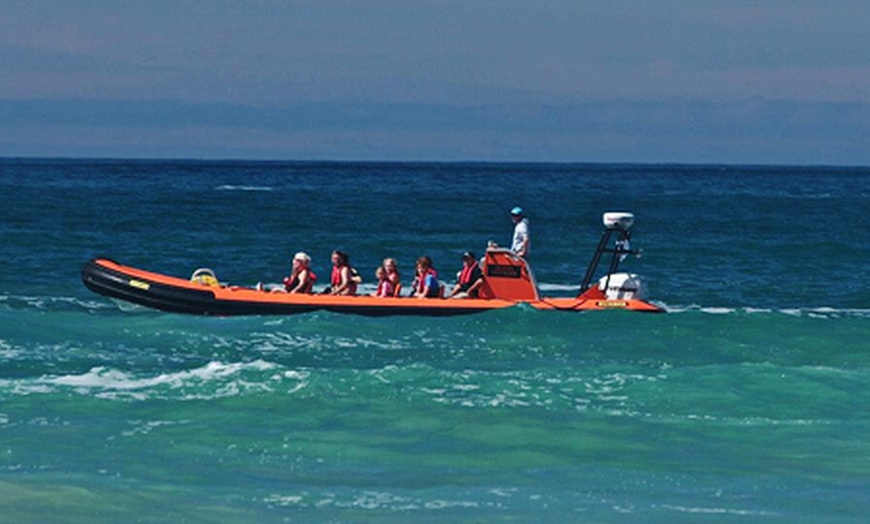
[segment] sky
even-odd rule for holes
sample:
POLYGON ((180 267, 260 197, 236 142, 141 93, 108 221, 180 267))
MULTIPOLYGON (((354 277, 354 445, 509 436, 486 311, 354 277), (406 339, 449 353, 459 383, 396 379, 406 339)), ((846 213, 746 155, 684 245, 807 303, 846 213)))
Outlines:
POLYGON ((343 0, 339 1, 263 0, 1 0, 0 5, 0 156, 307 160, 490 161, 733 164, 870 165, 870 3, 866 0, 524 0, 343 0))

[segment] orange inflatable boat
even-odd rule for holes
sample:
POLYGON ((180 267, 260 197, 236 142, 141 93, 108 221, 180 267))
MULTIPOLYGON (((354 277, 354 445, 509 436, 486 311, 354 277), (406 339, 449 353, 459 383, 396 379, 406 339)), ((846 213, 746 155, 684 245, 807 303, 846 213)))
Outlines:
POLYGON ((99 294, 164 311, 202 315, 228 316, 237 315, 287 315, 322 310, 373 316, 406 315, 443 316, 475 313, 525 304, 538 309, 564 311, 609 310, 616 309, 662 313, 662 308, 646 301, 646 287, 638 275, 617 272, 619 263, 630 254, 637 254, 627 246, 634 217, 628 213, 605 213, 605 230, 576 298, 540 298, 533 274, 526 260, 505 249, 488 249, 481 264, 485 280, 478 298, 452 299, 397 297, 344 296, 276 293, 245 287, 220 284, 213 274, 199 274, 191 280, 155 273, 127 266, 102 258, 92 259, 82 268, 82 281, 89 289, 99 294), (592 284, 597 269, 605 255, 610 255, 610 265, 605 275, 592 284), (618 236, 611 247, 610 241, 614 233, 618 236))

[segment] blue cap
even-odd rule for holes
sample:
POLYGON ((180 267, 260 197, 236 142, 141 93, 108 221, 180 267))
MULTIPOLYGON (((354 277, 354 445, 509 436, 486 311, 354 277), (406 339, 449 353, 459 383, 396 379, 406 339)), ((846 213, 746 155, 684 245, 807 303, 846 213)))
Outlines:
POLYGON ((522 208, 518 207, 514 207, 511 211, 511 214, 514 215, 522 215, 523 213, 523 212, 522 208))

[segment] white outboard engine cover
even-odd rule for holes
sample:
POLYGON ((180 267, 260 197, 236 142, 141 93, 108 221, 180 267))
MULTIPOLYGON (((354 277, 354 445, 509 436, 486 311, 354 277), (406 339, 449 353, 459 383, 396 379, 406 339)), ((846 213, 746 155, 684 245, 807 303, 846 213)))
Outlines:
POLYGON ((647 296, 647 288, 646 284, 639 275, 626 273, 615 273, 609 276, 609 283, 607 275, 599 279, 598 288, 605 293, 607 299, 623 299, 627 300, 631 299, 646 300, 647 296))
POLYGON ((624 231, 630 230, 634 222, 634 214, 627 212, 607 212, 603 214, 603 222, 606 228, 624 231))

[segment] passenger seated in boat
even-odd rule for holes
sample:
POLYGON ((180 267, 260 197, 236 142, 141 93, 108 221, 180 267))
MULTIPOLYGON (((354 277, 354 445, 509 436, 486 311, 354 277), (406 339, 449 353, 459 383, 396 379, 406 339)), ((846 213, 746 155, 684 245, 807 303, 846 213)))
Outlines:
POLYGON ((391 258, 386 258, 383 262, 383 268, 385 269, 387 277, 392 286, 393 292, 392 296, 398 297, 400 294, 401 286, 399 273, 397 269, 397 263, 395 259, 391 258))
POLYGON ((331 289, 330 293, 333 295, 356 295, 357 286, 362 280, 357 271, 349 265, 349 258, 348 254, 336 249, 332 254, 331 258, 333 265, 331 277, 331 289))
POLYGON ((310 258, 305 252, 299 252, 294 255, 292 265, 291 274, 283 280, 285 286, 283 291, 294 294, 301 293, 311 293, 313 289, 313 285, 317 278, 313 271, 310 268, 310 258))
POLYGON ((394 297, 394 290, 393 285, 389 279, 386 269, 382 265, 375 270, 375 275, 378 280, 378 284, 377 291, 371 296, 380 297, 394 297))
POLYGON ((462 256, 463 266, 458 275, 457 282, 449 294, 447 298, 477 298, 479 294, 479 288, 484 284, 484 276, 479 264, 473 252, 466 251, 462 256))
POLYGON ((413 286, 414 291, 413 296, 419 298, 438 298, 442 296, 442 290, 437 275, 437 271, 433 268, 431 259, 427 256, 421 256, 416 263, 416 268, 417 276, 413 286))

